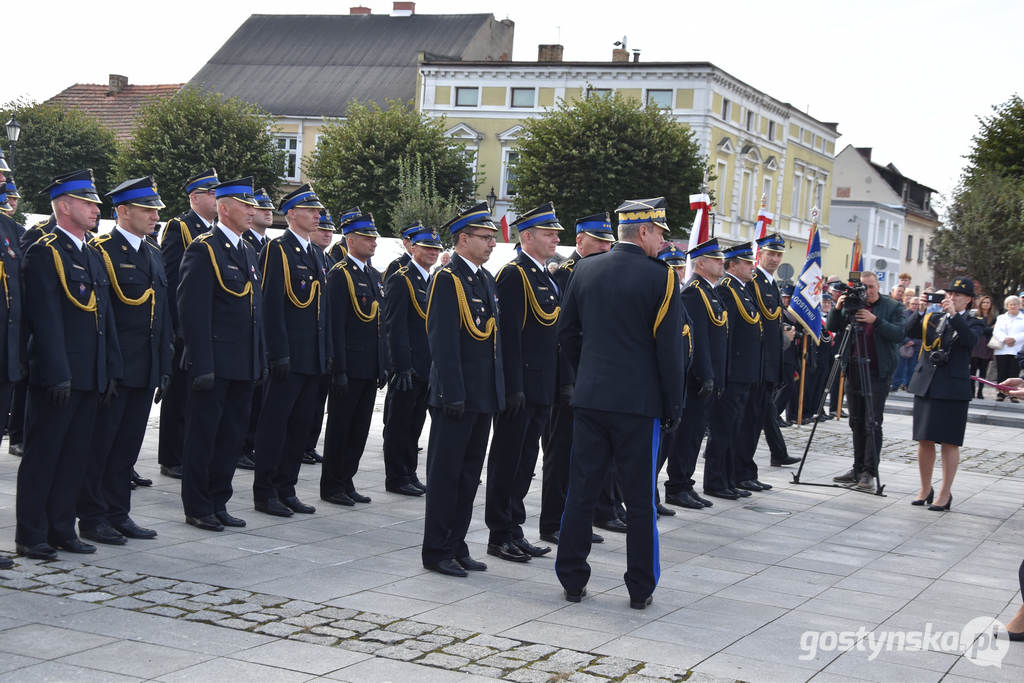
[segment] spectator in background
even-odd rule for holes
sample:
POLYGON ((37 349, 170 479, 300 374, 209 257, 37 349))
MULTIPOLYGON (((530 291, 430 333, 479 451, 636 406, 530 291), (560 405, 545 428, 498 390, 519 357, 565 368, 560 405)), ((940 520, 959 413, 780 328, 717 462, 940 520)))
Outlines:
MULTIPOLYGON (((1020 313, 1021 301, 1019 296, 1011 295, 1004 300, 1005 312, 999 315, 996 319, 991 339, 1002 346, 994 350, 997 374, 1000 379, 1020 376, 1020 371, 1016 359, 1016 355, 1024 346, 1024 316, 1020 313)), ((996 397, 996 401, 1005 401, 1006 395, 1000 392, 996 397)), ((1011 396, 1011 402, 1018 403, 1019 399, 1015 396, 1011 396)))
MULTIPOLYGON (((994 306, 991 297, 987 295, 982 295, 979 300, 977 309, 971 313, 983 321, 984 327, 977 342, 972 350, 970 370, 971 374, 985 379, 990 362, 993 357, 993 351, 988 345, 993 333, 996 317, 994 306)), ((980 399, 984 397, 982 393, 983 385, 977 382, 976 398, 980 399)))
MULTIPOLYGON (((905 336, 898 350, 898 359, 897 368, 892 380, 891 391, 906 390, 916 365, 920 342, 905 336)), ((909 307, 904 312, 904 323, 917 314, 917 307, 909 307)), ((893 298, 899 300, 895 292, 893 298)))
POLYGON ((893 299, 902 304, 904 295, 906 291, 906 287, 900 284, 898 284, 893 286, 890 295, 893 299))
POLYGON ((905 272, 903 272, 898 275, 898 285, 904 288, 905 290, 910 289, 911 282, 912 280, 911 275, 905 272))

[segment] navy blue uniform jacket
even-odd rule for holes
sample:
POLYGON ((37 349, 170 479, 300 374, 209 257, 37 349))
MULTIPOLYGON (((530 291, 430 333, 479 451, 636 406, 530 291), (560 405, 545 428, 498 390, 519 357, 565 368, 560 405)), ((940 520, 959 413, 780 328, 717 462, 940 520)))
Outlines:
POLYGON ((741 383, 758 383, 762 381, 762 358, 760 346, 762 341, 762 329, 759 310, 748 289, 742 282, 731 275, 726 274, 716 287, 716 292, 726 308, 729 325, 729 352, 727 366, 727 381, 741 383), (747 319, 755 321, 749 323, 747 319))
POLYGON ((411 264, 399 268, 385 283, 383 328, 388 350, 389 370, 395 373, 411 369, 425 383, 429 376, 431 359, 426 327, 426 313, 428 298, 428 284, 417 267, 411 264))
POLYGON ((345 373, 352 379, 380 379, 384 378, 383 341, 380 331, 380 307, 383 297, 383 289, 380 275, 373 266, 367 265, 365 270, 359 268, 354 261, 345 258, 334 265, 328 273, 328 299, 331 309, 330 315, 332 334, 333 362, 333 374, 345 373))

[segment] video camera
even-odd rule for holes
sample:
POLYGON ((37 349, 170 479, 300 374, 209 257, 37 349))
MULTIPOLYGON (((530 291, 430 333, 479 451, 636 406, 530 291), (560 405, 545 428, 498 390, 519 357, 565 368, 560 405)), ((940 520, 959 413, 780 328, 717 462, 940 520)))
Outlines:
POLYGON ((849 274, 849 283, 837 282, 833 286, 836 290, 846 297, 842 309, 852 315, 867 306, 866 295, 867 290, 866 285, 861 283, 861 271, 851 271, 849 274))

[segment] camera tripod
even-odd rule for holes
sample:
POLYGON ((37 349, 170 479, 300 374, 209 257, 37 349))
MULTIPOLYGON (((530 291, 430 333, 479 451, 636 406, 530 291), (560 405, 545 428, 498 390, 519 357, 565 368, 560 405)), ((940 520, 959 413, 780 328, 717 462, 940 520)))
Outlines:
MULTIPOLYGON (((793 484, 847 489, 873 495, 884 496, 878 469, 881 454, 876 452, 874 433, 874 410, 870 374, 870 359, 862 351, 867 349, 864 326, 852 319, 844 329, 830 369, 829 375, 819 398, 815 415, 822 414, 828 390, 833 384, 839 372, 846 366, 842 360, 852 341, 853 351, 849 360, 856 366, 857 378, 865 406, 865 421, 869 434, 865 442, 864 464, 873 464, 876 472, 876 488, 873 492, 835 483, 816 483, 800 481, 800 477, 819 422, 814 420, 797 472, 793 474, 793 484)), ((842 406, 842 396, 838 404, 842 406)))

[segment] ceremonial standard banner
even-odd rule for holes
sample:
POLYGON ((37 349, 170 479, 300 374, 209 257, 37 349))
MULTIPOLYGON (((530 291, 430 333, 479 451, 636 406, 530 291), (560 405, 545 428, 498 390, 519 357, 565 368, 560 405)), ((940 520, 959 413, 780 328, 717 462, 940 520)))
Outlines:
POLYGON ((813 339, 815 344, 819 343, 823 325, 821 306, 823 279, 822 274, 819 231, 815 230, 809 243, 806 261, 787 310, 793 316, 813 339))

